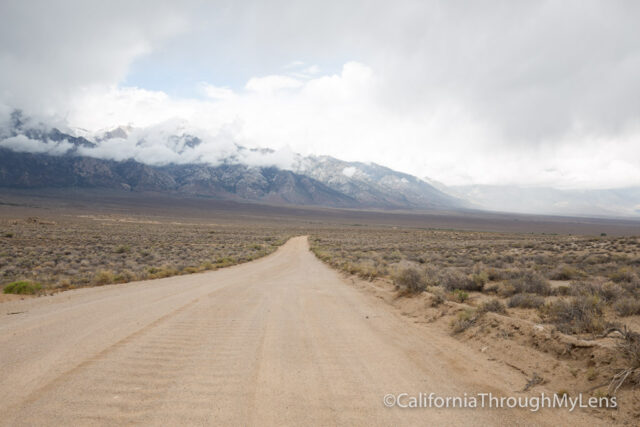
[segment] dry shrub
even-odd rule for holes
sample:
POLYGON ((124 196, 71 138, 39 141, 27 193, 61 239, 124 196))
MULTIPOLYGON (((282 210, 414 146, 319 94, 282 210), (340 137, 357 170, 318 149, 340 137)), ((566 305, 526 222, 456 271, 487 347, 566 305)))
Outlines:
POLYGON ((200 265, 200 268, 203 270, 212 270, 215 268, 212 262, 208 261, 206 261, 200 265))
POLYGON ((549 276, 551 280, 571 280, 580 278, 585 277, 585 273, 577 268, 564 264, 557 267, 551 272, 549 276))
POLYGON ((479 310, 482 312, 492 312, 496 313, 505 314, 506 312, 506 308, 504 304, 500 300, 496 299, 491 299, 493 300, 486 301, 481 305, 479 310))
POLYGON ((487 283, 483 288, 483 293, 488 294, 498 294, 500 289, 500 284, 496 283, 487 283))
POLYGON ((587 296, 594 295, 606 302, 612 302, 617 300, 623 296, 624 292, 623 288, 619 285, 614 283, 596 279, 597 280, 588 281, 572 282, 570 290, 571 295, 578 296, 587 296))
POLYGON ((617 348, 627 363, 625 367, 617 372, 613 377, 609 385, 607 393, 610 396, 615 395, 618 389, 628 380, 636 385, 640 384, 640 334, 636 332, 630 331, 625 327, 622 329, 615 327, 610 329, 604 334, 607 335, 609 331, 617 331, 622 334, 623 341, 618 344, 617 348))
POLYGON ((432 293, 431 294, 431 305, 432 307, 436 307, 440 305, 445 302, 447 298, 445 293, 441 287, 433 286, 427 288, 428 292, 432 293))
POLYGON ((475 311, 471 309, 466 309, 466 310, 459 312, 455 319, 452 321, 451 325, 453 333, 456 334, 460 333, 466 330, 474 324, 477 319, 477 316, 475 311))
POLYGON ((93 283, 98 286, 103 285, 114 283, 115 279, 113 272, 106 270, 100 270, 95 274, 93 279, 93 283))
POLYGON ((509 278, 507 272, 504 270, 497 268, 492 267, 486 270, 486 272, 489 280, 491 281, 495 281, 504 280, 509 278))
POLYGON ((473 278, 457 270, 448 269, 443 271, 442 271, 438 278, 438 284, 449 291, 459 290, 470 291, 481 291, 483 287, 483 283, 473 280, 473 278))
POLYGON ((615 272, 610 274, 609 277, 611 280, 617 283, 621 283, 623 282, 630 283, 638 280, 638 277, 632 269, 628 267, 621 267, 615 272))
POLYGON ((514 307, 523 308, 539 308, 544 305, 545 299, 539 295, 524 293, 520 293, 514 295, 509 298, 508 302, 508 306, 514 308, 514 307))
POLYGON ((558 300, 550 304, 541 307, 541 311, 544 316, 562 332, 567 333, 599 333, 603 331, 606 325, 603 316, 603 302, 596 295, 575 297, 569 300, 558 300))
POLYGON ((436 267, 429 265, 425 265, 427 266, 422 267, 423 274, 423 278, 428 287, 433 288, 437 288, 441 291, 443 290, 440 286, 439 280, 442 270, 436 267))
POLYGON ((551 294, 551 288, 549 283, 543 276, 536 272, 528 270, 522 272, 516 277, 509 280, 507 284, 513 290, 513 294, 522 293, 530 293, 547 296, 551 294))
POLYGON ((640 334, 633 332, 627 331, 624 337, 624 341, 620 343, 618 347, 622 354, 624 358, 630 362, 630 369, 640 369, 640 334))
POLYGON ((455 289, 452 294, 452 298, 456 301, 463 303, 469 299, 469 295, 466 291, 459 289, 455 289))
POLYGON ((640 278, 636 278, 629 282, 623 282, 619 283, 622 288, 627 292, 640 298, 640 278))
POLYGON ((125 271, 120 272, 114 276, 113 281, 116 283, 125 283, 137 280, 138 276, 134 273, 128 270, 123 270, 125 271))
POLYGON ((403 290, 408 293, 415 294, 420 293, 426 290, 426 285, 425 281, 423 277, 417 269, 409 267, 411 268, 406 268, 400 271, 395 278, 395 283, 403 290))
POLYGON ((117 247, 114 252, 118 254, 123 254, 132 252, 131 251, 131 246, 129 245, 121 245, 117 247))
POLYGON ((153 279, 164 278, 174 276, 179 274, 179 270, 175 268, 167 266, 160 267, 148 267, 148 278, 153 279))
POLYGON ((222 268, 227 267, 233 265, 237 263, 237 259, 234 257, 229 256, 227 257, 223 257, 216 260, 216 267, 218 268, 222 268))
POLYGON ((616 302, 613 306, 619 316, 624 317, 636 315, 640 315, 640 301, 634 299, 624 298, 626 299, 621 299, 616 302))
POLYGON ((485 285, 489 280, 489 276, 487 272, 485 271, 481 271, 474 273, 471 277, 472 281, 473 280, 477 287, 479 287, 481 291, 483 289, 485 285))
POLYGON ((367 259, 359 262, 350 266, 350 274, 354 274, 363 279, 369 280, 370 281, 381 275, 381 272, 373 260, 367 259))

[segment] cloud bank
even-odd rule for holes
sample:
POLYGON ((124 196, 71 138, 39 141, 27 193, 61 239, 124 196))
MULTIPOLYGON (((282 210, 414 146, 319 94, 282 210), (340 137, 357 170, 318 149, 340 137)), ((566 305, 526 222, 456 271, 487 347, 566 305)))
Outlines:
POLYGON ((150 53, 168 38, 184 31, 189 19, 185 10, 189 8, 189 1, 185 2, 185 9, 173 1, 132 1, 117 0, 106 2, 75 0, 65 0, 53 2, 45 0, 8 0, 0 3, 0 98, 3 103, 37 113, 64 115, 73 105, 74 96, 89 88, 116 83, 124 79, 133 60, 150 53))
POLYGON ((105 132, 83 132, 79 135, 62 134, 50 126, 15 111, 7 113, 8 108, 0 108, 0 147, 22 152, 56 155, 71 154, 118 161, 133 160, 150 165, 161 166, 172 164, 209 164, 215 166, 225 163, 239 163, 251 166, 262 167, 275 166, 282 169, 292 169, 300 163, 300 156, 287 147, 278 150, 262 149, 252 149, 238 145, 225 128, 216 134, 193 126, 185 120, 174 119, 143 128, 125 127, 118 127, 105 132))
POLYGON ((0 102, 43 115, 54 113, 58 120, 96 135, 101 130, 129 124, 149 131, 144 143, 126 139, 113 152, 161 161, 201 156, 213 158, 234 144, 310 154, 327 154, 348 160, 372 161, 419 176, 428 176, 448 184, 509 184, 571 188, 601 188, 640 185, 640 49, 639 4, 624 1, 514 2, 398 1, 391 6, 383 1, 299 2, 277 1, 271 2, 192 2, 178 5, 172 2, 101 3, 65 1, 54 7, 45 2, 3 2, 0 8, 0 102), (166 124, 183 121, 207 136, 207 143, 197 150, 166 144, 166 124))

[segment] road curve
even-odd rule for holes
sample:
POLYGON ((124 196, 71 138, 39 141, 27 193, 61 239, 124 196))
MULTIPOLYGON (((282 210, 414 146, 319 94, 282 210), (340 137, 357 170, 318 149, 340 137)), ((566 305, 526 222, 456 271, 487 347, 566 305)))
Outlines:
POLYGON ((448 396, 485 392, 518 396, 524 382, 520 374, 500 371, 498 365, 441 332, 416 324, 390 310, 383 302, 346 284, 339 274, 322 264, 309 252, 306 237, 293 238, 272 255, 253 262, 208 273, 70 291, 53 296, 0 303, 0 425, 103 425, 126 424, 165 425, 499 425, 563 424, 587 421, 586 414, 570 414, 565 410, 545 410, 536 414, 526 410, 419 409, 385 408, 382 397, 389 393, 430 393, 448 396))

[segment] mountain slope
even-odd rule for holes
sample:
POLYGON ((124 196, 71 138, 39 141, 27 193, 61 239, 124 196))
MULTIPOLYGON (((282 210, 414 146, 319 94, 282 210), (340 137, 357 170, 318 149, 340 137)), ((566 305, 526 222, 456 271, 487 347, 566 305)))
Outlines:
POLYGON ((299 205, 320 205, 338 207, 355 206, 355 201, 315 180, 289 171, 284 171, 273 168, 253 168, 242 165, 223 165, 215 167, 204 165, 174 165, 163 167, 148 166, 132 160, 121 162, 78 156, 55 156, 37 153, 20 153, 5 149, 0 149, 0 187, 25 188, 65 187, 88 188, 107 188, 139 191, 176 192, 186 194, 299 205))
POLYGON ((130 191, 147 191, 170 192, 273 203, 338 207, 389 209, 450 209, 466 207, 464 202, 444 193, 418 178, 378 165, 343 161, 330 157, 304 157, 287 151, 279 152, 269 149, 248 149, 230 141, 192 134, 183 122, 170 123, 150 129, 118 128, 93 135, 75 136, 33 121, 18 111, 13 112, 0 130, 0 187, 34 188, 55 187, 112 188, 130 191))
POLYGON ((438 208, 467 207, 466 203, 439 190, 422 180, 413 176, 395 171, 389 168, 375 164, 369 164, 358 162, 347 162, 327 156, 311 156, 301 159, 296 171, 309 176, 344 194, 352 197, 360 203, 366 205, 381 205, 399 208, 438 208))

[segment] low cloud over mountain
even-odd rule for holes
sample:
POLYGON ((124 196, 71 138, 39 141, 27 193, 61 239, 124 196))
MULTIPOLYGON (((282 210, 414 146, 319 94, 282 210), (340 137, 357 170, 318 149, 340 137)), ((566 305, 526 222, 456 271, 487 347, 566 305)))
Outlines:
POLYGON ((18 111, 12 111, 4 121, 4 126, 0 131, 0 186, 26 188, 63 187, 112 188, 130 191, 158 191, 277 203, 342 207, 396 209, 463 208, 465 203, 438 190, 420 179, 378 165, 343 161, 327 156, 301 156, 289 150, 248 149, 221 135, 211 136, 201 130, 190 128, 185 122, 173 121, 145 129, 122 127, 93 134, 78 131, 66 133, 30 118, 18 111))
POLYGON ((0 187, 102 187, 124 189, 131 191, 167 191, 264 202, 361 208, 404 209, 453 209, 464 208, 523 213, 589 216, 640 216, 640 187, 592 190, 561 190, 548 187, 492 186, 485 185, 447 186, 428 177, 421 179, 374 163, 344 161, 330 156, 303 156, 288 149, 247 148, 237 142, 233 135, 224 131, 213 135, 182 120, 171 120, 145 128, 126 126, 95 132, 69 128, 63 123, 53 125, 18 111, 5 109, 0 118, 0 147, 2 154, 0 161, 0 187))

